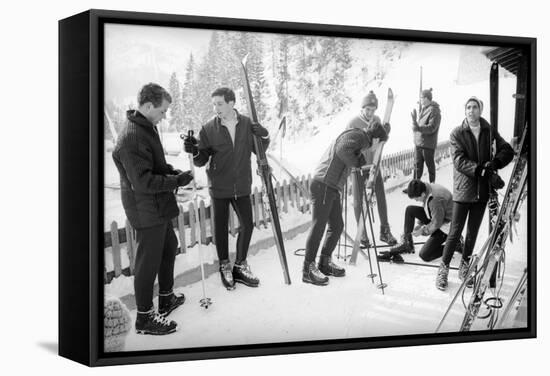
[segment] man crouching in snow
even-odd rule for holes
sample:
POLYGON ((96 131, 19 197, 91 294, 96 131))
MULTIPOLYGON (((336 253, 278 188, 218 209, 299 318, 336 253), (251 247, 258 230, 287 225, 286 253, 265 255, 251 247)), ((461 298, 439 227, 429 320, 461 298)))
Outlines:
MULTIPOLYGON (((442 256, 445 242, 449 231, 452 217, 453 203, 453 197, 451 192, 443 186, 438 184, 425 183, 418 179, 415 179, 410 182, 406 191, 410 198, 423 204, 422 206, 412 205, 407 206, 405 213, 404 226, 404 231, 402 236, 401 243, 391 248, 390 251, 381 252, 378 258, 381 261, 391 261, 397 263, 404 261, 400 254, 403 253, 415 253, 413 236, 429 236, 422 248, 419 255, 422 260, 428 262, 438 258, 442 256), (416 218, 418 225, 413 228, 416 218)), ((456 250, 462 252, 463 243, 461 239, 456 250)))
POLYGON ((312 207, 312 226, 306 242, 306 251, 303 269, 303 282, 321 286, 327 285, 329 281, 327 276, 341 277, 345 275, 345 270, 332 262, 330 258, 343 230, 342 208, 340 198, 340 194, 350 173, 352 168, 360 168, 367 163, 363 154, 372 144, 374 138, 378 138, 383 141, 387 140, 387 134, 385 129, 379 122, 377 124, 367 129, 363 128, 352 128, 341 133, 324 154, 314 174, 310 188, 312 207), (315 261, 320 242, 328 222, 328 227, 318 266, 316 266, 315 261))

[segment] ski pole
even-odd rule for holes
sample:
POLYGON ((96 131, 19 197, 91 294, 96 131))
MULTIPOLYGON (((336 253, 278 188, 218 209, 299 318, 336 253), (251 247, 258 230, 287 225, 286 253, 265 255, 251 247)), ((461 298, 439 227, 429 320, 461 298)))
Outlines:
MULTIPOLYGON (((363 221, 357 223, 363 226, 363 231, 365 231, 365 235, 367 233, 366 220, 364 207, 363 202, 363 197, 361 185, 362 179, 362 175, 361 170, 357 169, 355 172, 357 190, 357 194, 359 195, 358 199, 360 208, 360 217, 363 221)), ((367 257, 369 264, 370 274, 366 276, 370 278, 373 284, 374 282, 374 278, 377 275, 373 272, 371 259, 370 254, 370 247, 367 247, 367 257)), ((359 227, 357 231, 360 231, 359 227)))
MULTIPOLYGON (((387 284, 383 282, 382 277, 380 266, 378 259, 377 247, 372 222, 373 224, 372 218, 370 212, 370 201, 367 201, 367 208, 368 218, 370 229, 372 236, 373 245, 375 256, 378 273, 380 283, 377 287, 381 289, 383 294, 384 294, 384 288, 387 287, 387 284)), ((366 190, 364 191, 365 199, 367 195, 366 190)), ((370 258, 370 251, 369 253, 369 260, 370 258)))
MULTIPOLYGON (((202 241, 200 231, 198 231, 198 249, 201 275, 202 297, 199 302, 201 307, 208 309, 211 304, 212 304, 212 300, 206 295, 205 278, 205 274, 204 270, 202 250, 202 241)), ((199 211, 197 197, 197 191, 195 171, 193 160, 193 156, 189 153, 189 161, 191 172, 193 176, 192 185, 192 194, 194 205, 194 213, 197 220, 199 220, 199 211)), ((188 137, 193 137, 193 130, 189 130, 187 136, 188 137)), ((180 138, 184 139, 185 135, 181 133, 180 138)))

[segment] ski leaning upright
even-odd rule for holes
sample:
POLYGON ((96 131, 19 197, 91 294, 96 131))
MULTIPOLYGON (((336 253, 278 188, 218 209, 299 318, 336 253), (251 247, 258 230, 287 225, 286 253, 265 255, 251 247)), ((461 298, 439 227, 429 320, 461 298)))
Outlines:
MULTIPOLYGON (((253 136, 254 147, 257 158, 258 168, 258 174, 260 175, 264 189, 269 201, 269 210, 267 210, 271 220, 271 225, 282 268, 283 268, 284 279, 286 284, 291 284, 289 272, 284 245, 281 229, 273 186, 271 169, 268 163, 265 151, 261 142, 259 142, 257 136, 253 136)), ((244 89, 248 104, 249 114, 253 122, 258 122, 257 114, 254 104, 246 67, 248 54, 241 62, 244 82, 244 89)))

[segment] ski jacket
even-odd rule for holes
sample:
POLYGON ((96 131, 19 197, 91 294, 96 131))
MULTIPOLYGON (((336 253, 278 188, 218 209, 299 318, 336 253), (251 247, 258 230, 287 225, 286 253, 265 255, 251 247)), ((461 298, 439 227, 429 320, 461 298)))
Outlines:
MULTIPOLYGON (((347 129, 357 128, 367 130, 371 130, 375 124, 381 123, 381 119, 376 115, 369 121, 363 115, 358 115, 351 120, 348 124, 346 128, 347 129)), ((379 139, 372 139, 372 147, 369 147, 364 153, 366 160, 366 164, 372 164, 374 159, 374 154, 376 149, 374 146, 378 145, 379 139)))
POLYGON ((430 218, 430 222, 424 227, 423 235, 427 236, 430 235, 438 229, 447 234, 449 233, 450 223, 452 219, 453 203, 453 198, 452 194, 448 189, 441 185, 433 183, 426 183, 427 190, 424 202, 424 209, 428 218, 430 218))
MULTIPOLYGON (((203 125, 199 133, 198 155, 193 158, 195 166, 201 167, 209 163, 206 170, 208 178, 210 195, 215 198, 229 198, 250 195, 252 182, 251 153, 255 154, 251 119, 237 112, 237 122, 234 143, 227 127, 221 124, 221 119, 217 116, 203 125)), ((265 150, 269 144, 269 138, 260 138, 265 150)))
POLYGON ((430 149, 434 149, 437 147, 438 133, 441 121, 441 114, 439 104, 433 100, 431 103, 422 109, 417 122, 414 126, 414 142, 416 147, 430 149))
POLYGON ((467 203, 476 202, 487 202, 488 200, 491 187, 489 181, 486 177, 480 177, 476 176, 476 168, 491 160, 491 145, 490 138, 492 133, 493 147, 496 153, 492 159, 498 169, 505 167, 513 159, 514 153, 512 148, 488 122, 484 118, 480 118, 480 127, 479 142, 476 142, 475 136, 472 132, 466 119, 462 123, 451 132, 450 139, 454 168, 454 186, 453 193, 454 201, 467 203))
POLYGON ((177 187, 177 174, 172 166, 166 162, 164 151, 156 127, 137 111, 131 109, 127 114, 127 121, 126 125, 120 134, 112 154, 113 159, 120 176, 121 196, 123 206, 127 217, 133 227, 137 229, 150 227, 166 223, 179 214, 179 210, 175 198, 174 191, 177 187))
POLYGON ((314 173, 313 179, 321 182, 331 187, 342 191, 346 181, 353 167, 360 167, 366 163, 361 151, 372 146, 372 141, 371 130, 365 130, 357 128, 353 128, 343 131, 324 153, 319 164, 314 173))

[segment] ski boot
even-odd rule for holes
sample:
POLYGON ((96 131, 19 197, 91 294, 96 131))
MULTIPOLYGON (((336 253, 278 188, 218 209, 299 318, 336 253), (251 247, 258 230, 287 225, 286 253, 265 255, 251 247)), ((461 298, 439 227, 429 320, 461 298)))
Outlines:
POLYGON ((459 267, 458 274, 459 280, 463 281, 467 279, 466 283, 466 287, 468 288, 472 288, 474 283, 474 279, 472 277, 468 277, 468 271, 470 264, 469 265, 469 260, 467 261, 462 258, 460 262, 459 267))
POLYGON ((315 266, 315 261, 310 262, 304 261, 303 268, 303 273, 302 282, 309 283, 320 286, 326 286, 329 282, 329 278, 320 272, 316 265, 315 266))
POLYGON ((233 268, 233 281, 238 282, 250 287, 259 287, 260 280, 252 273, 248 264, 246 260, 240 262, 236 262, 233 268))
POLYGON ((135 325, 136 333, 139 334, 160 335, 164 335, 172 333, 177 330, 177 324, 175 321, 169 320, 162 315, 152 309, 147 312, 138 312, 137 315, 135 325))
POLYGON ((404 263, 405 260, 403 258, 399 253, 397 253, 390 251, 383 251, 378 254, 377 259, 378 261, 383 262, 404 263))
POLYGON ((225 260, 220 262, 220 275, 223 286, 228 290, 234 290, 235 288, 235 282, 233 278, 232 268, 231 265, 228 260, 225 260))
POLYGON ((384 242, 391 246, 395 245, 397 244, 397 240, 395 238, 391 233, 389 225, 382 225, 380 229, 380 241, 384 242))
POLYGON ((364 233, 362 238, 360 242, 360 248, 363 249, 367 249, 372 247, 372 244, 371 244, 369 239, 365 233, 364 233))
POLYGON ((321 255, 319 260, 318 267, 319 271, 325 275, 328 276, 341 277, 345 276, 345 269, 333 263, 330 256, 325 256, 321 255))
POLYGON ((444 264, 445 263, 441 262, 438 271, 436 279, 436 286, 439 290, 443 291, 447 288, 448 284, 448 282, 449 266, 444 264))
POLYGON ((398 244, 390 248, 390 252, 395 253, 415 253, 414 240, 413 242, 412 234, 408 233, 410 234, 406 234, 402 235, 401 239, 401 243, 398 244))
POLYGON ((172 291, 168 293, 159 293, 159 297, 158 310, 161 315, 165 317, 169 315, 173 311, 180 306, 184 304, 185 300, 185 294, 175 295, 172 291))

